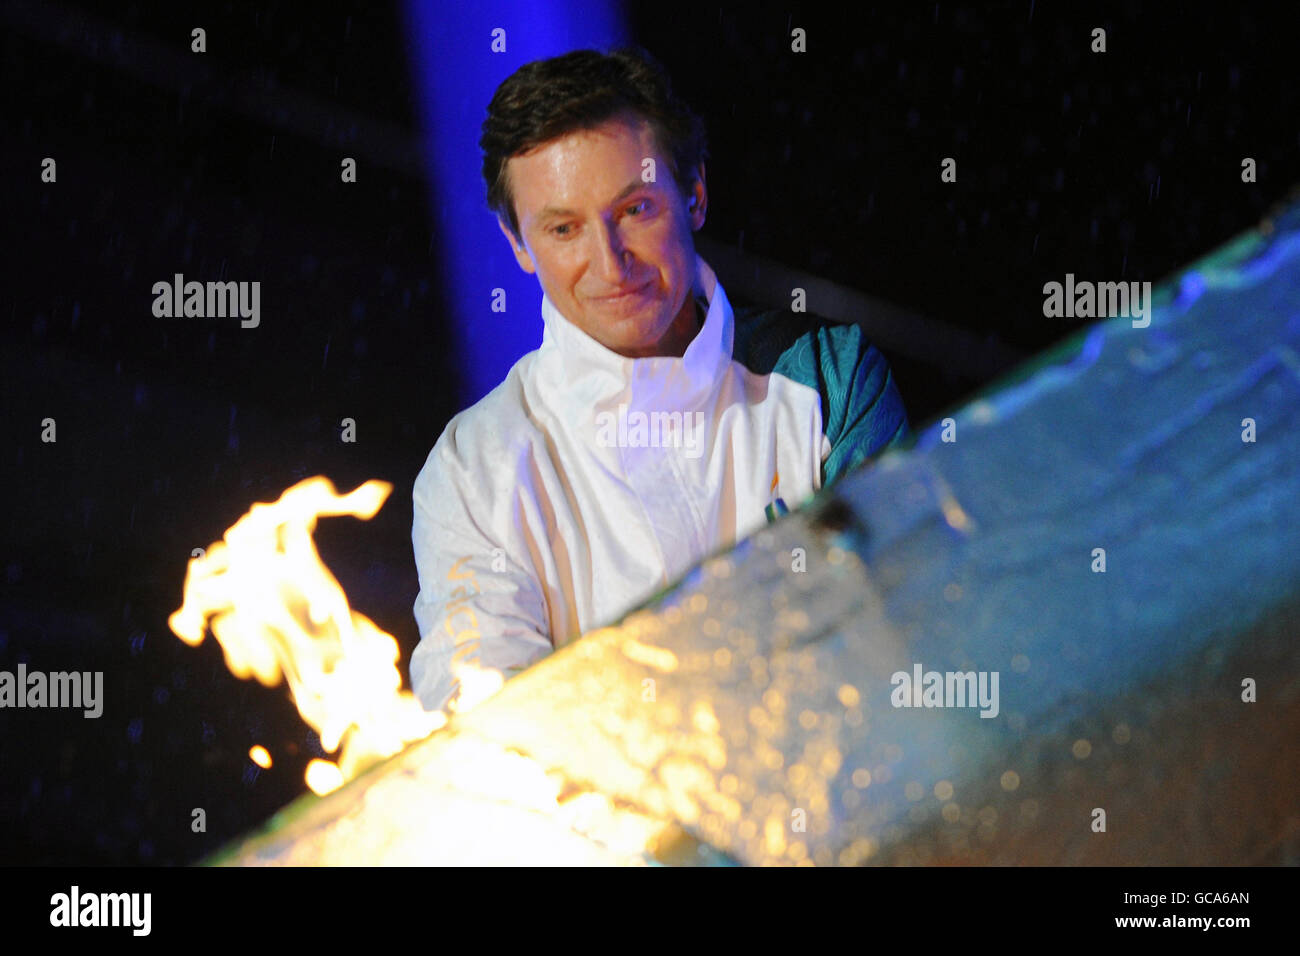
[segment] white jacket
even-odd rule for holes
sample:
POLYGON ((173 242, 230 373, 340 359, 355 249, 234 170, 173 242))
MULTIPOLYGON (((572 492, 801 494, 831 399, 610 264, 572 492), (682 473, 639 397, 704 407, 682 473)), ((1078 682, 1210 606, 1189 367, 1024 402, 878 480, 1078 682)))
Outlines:
POLYGON ((562 316, 543 295, 543 344, 518 360, 500 386, 449 421, 414 484, 413 548, 421 587, 414 608, 421 638, 411 660, 412 687, 427 709, 443 709, 458 693, 457 667, 464 661, 510 676, 593 628, 614 623, 710 554, 735 543, 888 444, 909 435, 906 414, 884 357, 865 341, 859 328, 788 312, 745 310, 739 320, 711 268, 697 256, 697 285, 707 300, 706 320, 682 357, 625 358, 601 345, 562 316))

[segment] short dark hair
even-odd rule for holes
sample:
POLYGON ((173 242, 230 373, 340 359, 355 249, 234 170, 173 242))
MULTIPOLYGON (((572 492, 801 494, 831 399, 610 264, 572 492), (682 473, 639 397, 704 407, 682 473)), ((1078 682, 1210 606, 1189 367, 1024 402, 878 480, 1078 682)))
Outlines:
POLYGON ((482 173, 487 186, 487 206, 508 222, 517 239, 521 234, 507 172, 508 159, 575 131, 593 128, 628 109, 648 122, 659 148, 672 165, 671 173, 684 195, 694 185, 696 167, 708 158, 706 130, 702 119, 672 93, 670 78, 662 65, 643 49, 628 46, 606 54, 595 50, 582 50, 524 64, 499 85, 489 105, 480 140, 483 157, 482 173))

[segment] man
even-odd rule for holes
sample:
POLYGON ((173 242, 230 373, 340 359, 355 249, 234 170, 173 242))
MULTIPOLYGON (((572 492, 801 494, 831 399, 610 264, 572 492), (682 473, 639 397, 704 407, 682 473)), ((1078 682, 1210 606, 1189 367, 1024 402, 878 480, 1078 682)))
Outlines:
POLYGON ((527 64, 502 83, 489 106, 481 141, 489 202, 521 268, 537 277, 542 289, 542 346, 519 360, 500 387, 449 422, 415 482, 413 543, 421 587, 414 609, 422 638, 411 659, 412 685, 427 709, 460 705, 460 679, 471 667, 510 676, 593 628, 612 623, 705 557, 743 538, 908 432, 907 417, 886 363, 856 327, 783 311, 733 310, 712 269, 694 253, 693 233, 704 225, 707 202, 704 125, 672 94, 664 71, 641 53, 580 51, 527 64))

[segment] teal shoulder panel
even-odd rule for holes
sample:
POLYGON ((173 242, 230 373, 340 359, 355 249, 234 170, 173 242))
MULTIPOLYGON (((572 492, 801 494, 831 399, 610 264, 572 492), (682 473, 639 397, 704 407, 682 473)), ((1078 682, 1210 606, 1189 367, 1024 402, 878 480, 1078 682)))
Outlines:
POLYGON ((822 420, 832 452, 823 467, 823 487, 828 486, 885 447, 908 440, 911 433, 906 411, 886 359, 856 324, 843 324, 817 316, 786 311, 738 307, 735 311, 733 358, 756 375, 777 374, 815 389, 821 397, 822 420))

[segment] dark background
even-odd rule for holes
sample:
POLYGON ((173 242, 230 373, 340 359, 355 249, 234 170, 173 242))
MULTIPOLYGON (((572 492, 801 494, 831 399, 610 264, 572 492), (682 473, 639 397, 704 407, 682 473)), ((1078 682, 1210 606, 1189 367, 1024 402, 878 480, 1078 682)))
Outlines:
MULTIPOLYGON (((404 155, 420 139, 400 15, 383 4, 319 2, 194 5, 15 2, 0 19, 5 109, 0 119, 5 280, 0 291, 3 479, 9 507, 0 559, 0 669, 105 671, 105 715, 94 721, 68 710, 0 710, 0 863, 191 863, 258 824, 303 791, 302 767, 321 751, 285 693, 230 676, 214 639, 193 650, 169 632, 190 551, 216 539, 257 500, 272 500, 298 479, 324 473, 343 491, 376 477, 396 487, 374 520, 326 519, 317 530, 318 547, 355 607, 399 638, 405 666, 418 635, 410 609, 418 589, 410 546, 410 485, 458 401, 460 384, 436 277, 443 237, 430 232, 427 186, 419 172, 369 167, 356 184, 342 185, 327 121, 367 123, 373 149, 404 155), (261 279, 263 319, 257 330, 151 316, 152 284, 181 271, 189 278, 261 279), (165 60, 133 54, 143 40, 188 54, 190 27, 205 24, 210 42, 199 76, 168 76, 165 60), (58 185, 39 182, 41 157, 58 159, 58 185), (277 758, 262 772, 246 754, 258 742, 277 758), (340 443, 337 422, 356 418, 359 442, 340 443), (58 443, 40 442, 40 421, 57 420, 58 443), (192 808, 207 810, 207 833, 190 832, 192 808)), ((1260 221, 1300 178, 1300 99, 1294 79, 1294 34, 1263 5, 1090 4, 1082 11, 1028 1, 1002 5, 909 3, 875 9, 630 4, 634 35, 671 70, 679 91, 708 120, 711 140, 709 236, 1034 354, 1080 325, 1042 318, 1042 283, 1065 277, 1156 281, 1260 221), (958 184, 939 182, 941 157, 958 157, 958 184), (808 30, 808 54, 789 53, 790 27, 808 30), (1089 53, 1091 27, 1107 29, 1109 53, 1089 53), (1258 184, 1240 182, 1242 157, 1258 160, 1258 184)), ((973 373, 887 352, 914 424, 920 427, 988 382, 973 373)))

